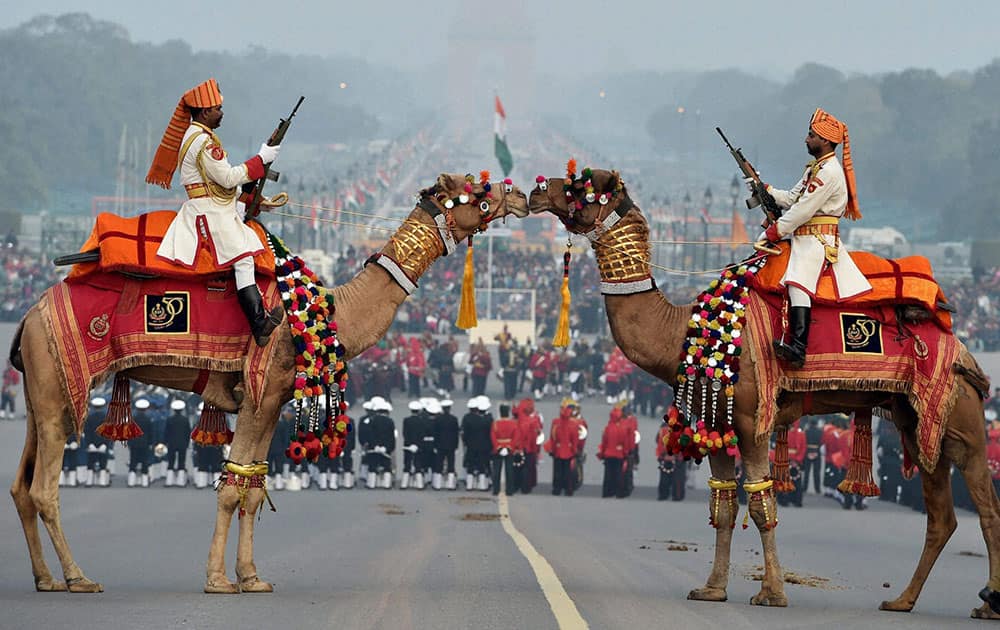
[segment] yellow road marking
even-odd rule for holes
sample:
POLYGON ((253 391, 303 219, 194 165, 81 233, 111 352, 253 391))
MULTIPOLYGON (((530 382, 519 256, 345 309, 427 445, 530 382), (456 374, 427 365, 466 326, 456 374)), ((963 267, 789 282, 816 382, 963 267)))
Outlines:
POLYGON ((580 614, 572 599, 568 595, 549 562, 537 551, 531 543, 514 525, 510 516, 507 494, 501 492, 499 496, 499 511, 501 523, 505 532, 510 536, 521 553, 527 559, 546 598, 560 628, 569 630, 586 629, 590 627, 580 614))

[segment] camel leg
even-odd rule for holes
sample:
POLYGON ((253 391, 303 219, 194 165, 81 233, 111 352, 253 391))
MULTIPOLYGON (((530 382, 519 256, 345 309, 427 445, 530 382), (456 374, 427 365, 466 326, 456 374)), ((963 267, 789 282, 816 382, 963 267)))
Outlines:
POLYGON ((704 587, 691 590, 688 595, 688 600, 713 601, 726 601, 730 563, 731 543, 739 506, 735 499, 735 466, 733 457, 722 452, 709 458, 712 476, 710 483, 712 495, 710 499, 710 521, 716 529, 715 554, 711 573, 704 587), (727 489, 731 483, 732 489, 727 489))
MULTIPOLYGON (((922 490, 927 512, 927 521, 924 546, 916 569, 907 587, 896 599, 882 602, 879 609, 887 611, 907 612, 911 611, 933 566, 941 551, 957 527, 957 523, 951 490, 950 475, 951 462, 942 454, 932 474, 921 470, 922 490)), ((906 448, 912 452, 917 448, 907 441, 906 448)))
POLYGON ((74 560, 62 527, 60 513, 58 480, 61 469, 61 455, 67 437, 60 417, 58 423, 36 424, 38 456, 35 461, 34 474, 29 492, 30 498, 47 529, 53 546, 60 561, 69 592, 86 593, 103 592, 103 586, 87 578, 74 560))
POLYGON ((768 457, 769 440, 765 439, 758 443, 751 433, 740 434, 741 451, 746 472, 746 481, 744 485, 748 498, 748 512, 758 529, 761 539, 764 562, 764 572, 760 592, 749 600, 751 604, 757 605, 783 607, 787 606, 787 597, 784 592, 783 574, 778 557, 775 528, 777 524, 777 503, 774 490, 769 481, 770 475, 770 465, 768 457), (754 482, 766 486, 758 491, 754 482))
MULTIPOLYGON (((988 552, 990 577, 987 587, 987 592, 1000 593, 1000 546, 997 541, 1000 537, 1000 504, 993 487, 990 473, 984 457, 971 460, 962 472, 974 503, 980 516, 981 528, 988 552)), ((993 619, 1000 619, 1000 614, 991 609, 990 603, 984 603, 981 607, 974 609, 971 614, 972 618, 993 619)))
POLYGON ((222 485, 218 490, 217 513, 217 518, 209 553, 207 567, 207 576, 204 592, 212 594, 236 594, 240 592, 238 586, 230 581, 226 575, 225 566, 225 552, 229 529, 233 514, 239 506, 239 498, 235 486, 222 485))
POLYGON ((236 572, 241 592, 258 593, 268 593, 273 592, 273 585, 259 578, 253 558, 253 543, 254 527, 256 520, 255 516, 263 500, 263 491, 259 489, 251 489, 247 498, 246 514, 239 520, 239 542, 237 552, 237 559, 236 572))
POLYGON ((37 523, 38 511, 29 494, 32 480, 34 476, 37 452, 37 439, 34 416, 28 403, 27 405, 27 423, 25 445, 10 492, 19 515, 28 546, 36 590, 42 592, 67 590, 66 582, 54 580, 45 560, 37 523))

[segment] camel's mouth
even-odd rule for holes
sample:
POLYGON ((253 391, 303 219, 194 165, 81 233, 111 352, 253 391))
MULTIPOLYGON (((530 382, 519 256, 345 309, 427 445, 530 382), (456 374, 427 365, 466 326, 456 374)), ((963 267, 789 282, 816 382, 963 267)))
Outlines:
POLYGON ((513 192, 507 193, 506 204, 506 208, 509 214, 513 214, 516 218, 523 218, 529 216, 529 203, 528 198, 523 191, 515 189, 513 192))
POLYGON ((528 212, 531 214, 540 214, 546 212, 550 212, 558 215, 558 209, 552 203, 548 196, 547 192, 542 190, 536 186, 531 193, 528 202, 528 212))

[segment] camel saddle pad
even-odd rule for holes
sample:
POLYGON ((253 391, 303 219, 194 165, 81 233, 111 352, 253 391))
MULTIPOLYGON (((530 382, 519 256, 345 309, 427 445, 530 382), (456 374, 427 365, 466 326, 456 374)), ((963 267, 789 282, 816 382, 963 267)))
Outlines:
MULTIPOLYGON (((950 333, 952 329, 952 321, 949 312, 937 308, 937 302, 946 302, 944 295, 933 276, 930 262, 922 256, 914 256, 898 259, 887 259, 868 252, 852 251, 850 255, 863 275, 869 280, 873 290, 869 293, 843 301, 838 301, 829 266, 824 271, 817 286, 816 303, 857 307, 866 307, 883 304, 917 304, 926 308, 943 331, 950 333)), ((784 294, 785 290, 779 283, 785 273, 789 258, 790 244, 782 240, 778 245, 782 254, 768 256, 767 264, 755 275, 753 287, 759 291, 784 294)))
MULTIPOLYGON (((208 247, 203 240, 196 257, 194 270, 158 258, 156 254, 165 233, 176 215, 176 211, 162 210, 149 212, 135 217, 123 217, 110 213, 101 213, 97 216, 93 230, 80 251, 84 252, 99 250, 101 259, 97 262, 75 264, 68 275, 71 279, 85 276, 96 271, 122 271, 176 278, 187 278, 217 274, 222 269, 231 269, 231 265, 226 268, 220 268, 208 247)), ((254 257, 257 274, 274 277, 275 263, 273 253, 267 245, 267 235, 263 225, 251 220, 248 225, 255 231, 265 247, 263 252, 254 257)))
MULTIPOLYGON (((259 404, 266 364, 275 343, 260 349, 251 339, 248 323, 239 305, 232 276, 219 277, 213 282, 161 278, 141 280, 114 273, 96 271, 81 279, 69 279, 48 289, 38 303, 51 340, 61 359, 58 363, 79 429, 86 415, 89 391, 112 373, 131 368, 150 365, 228 372, 243 372, 246 389, 255 405, 259 404)), ((267 304, 274 304, 279 299, 274 279, 257 278, 267 304)))
POLYGON ((952 335, 944 332, 930 320, 917 324, 898 324, 892 306, 862 308, 845 304, 835 307, 820 305, 814 306, 805 366, 797 370, 777 360, 771 342, 782 334, 782 295, 751 292, 747 312, 747 326, 750 330, 750 347, 756 370, 759 400, 755 424, 757 437, 769 435, 777 412, 777 397, 781 390, 795 392, 833 390, 879 391, 906 395, 918 418, 917 438, 921 463, 929 470, 933 470, 938 459, 942 437, 957 394, 956 375, 952 369, 961 352, 961 343, 952 335))

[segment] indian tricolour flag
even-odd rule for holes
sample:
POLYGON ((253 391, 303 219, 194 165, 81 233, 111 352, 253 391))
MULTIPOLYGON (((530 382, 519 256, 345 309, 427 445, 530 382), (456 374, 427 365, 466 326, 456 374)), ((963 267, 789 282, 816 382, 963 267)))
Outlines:
POLYGON ((498 95, 495 98, 495 119, 494 123, 495 141, 495 155, 503 171, 504 177, 508 176, 512 169, 513 163, 512 156, 506 141, 506 117, 504 109, 498 95))

